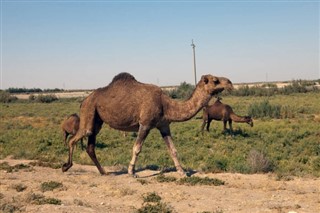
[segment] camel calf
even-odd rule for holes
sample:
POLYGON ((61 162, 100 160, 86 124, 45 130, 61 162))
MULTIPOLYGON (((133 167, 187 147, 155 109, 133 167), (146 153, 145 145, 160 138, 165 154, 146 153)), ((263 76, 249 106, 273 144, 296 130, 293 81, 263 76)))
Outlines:
POLYGON ((218 98, 213 105, 209 106, 203 108, 203 123, 201 129, 202 132, 206 123, 207 124, 206 128, 208 132, 209 130, 210 124, 212 120, 223 121, 224 125, 224 131, 226 131, 226 126, 228 121, 231 134, 233 133, 232 125, 232 121, 237 122, 244 123, 248 123, 252 128, 253 124, 253 119, 249 116, 239 116, 234 113, 232 108, 228 105, 224 104, 220 102, 220 98, 218 98))
MULTIPOLYGON (((63 122, 61 126, 63 132, 64 140, 65 145, 68 146, 67 144, 67 140, 69 135, 74 136, 77 132, 79 128, 80 121, 80 117, 75 113, 67 117, 63 122)), ((83 150, 83 142, 81 139, 81 147, 83 150)))

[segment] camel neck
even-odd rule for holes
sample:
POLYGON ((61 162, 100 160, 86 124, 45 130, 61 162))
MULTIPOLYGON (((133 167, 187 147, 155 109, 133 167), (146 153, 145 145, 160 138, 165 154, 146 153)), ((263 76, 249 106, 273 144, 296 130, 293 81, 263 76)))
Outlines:
POLYGON ((195 89, 194 93, 192 95, 189 99, 184 101, 171 99, 167 96, 163 96, 164 110, 165 118, 170 122, 182 122, 190 119, 194 116, 201 110, 203 106, 207 104, 211 97, 209 94, 204 94, 199 90, 195 89))
POLYGON ((230 115, 231 119, 235 122, 247 122, 247 119, 244 117, 238 115, 234 113, 231 113, 230 115))

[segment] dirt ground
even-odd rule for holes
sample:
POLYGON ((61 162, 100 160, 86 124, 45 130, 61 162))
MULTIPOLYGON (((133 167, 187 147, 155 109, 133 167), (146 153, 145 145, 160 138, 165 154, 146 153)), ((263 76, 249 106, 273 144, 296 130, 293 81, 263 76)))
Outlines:
MULTIPOLYGON (((35 166, 13 172, 8 172, 0 169, 0 201, 1 211, 8 212, 15 210, 23 212, 53 212, 57 213, 82 212, 134 212, 146 205, 143 198, 147 193, 155 192, 161 197, 161 201, 171 208, 175 212, 216 212, 243 212, 247 213, 260 212, 312 213, 320 212, 320 178, 301 178, 295 177, 291 180, 276 180, 276 176, 272 174, 260 174, 248 175, 233 173, 205 174, 195 173, 194 176, 216 178, 225 181, 225 185, 219 186, 195 185, 197 186, 180 185, 174 182, 159 183, 155 178, 159 175, 159 171, 145 170, 137 172, 138 178, 131 177, 124 173, 118 172, 120 168, 104 167, 112 175, 100 176, 96 167, 76 164, 65 174, 59 169, 35 166), (46 204, 42 205, 35 204, 31 199, 32 195, 42 195, 48 198, 61 199, 61 205, 46 204), (41 183, 50 181, 61 182, 63 186, 52 191, 41 191, 41 183), (25 189, 20 191, 18 186, 24 186, 25 189)), ((7 162, 11 165, 27 164, 31 161, 21 160, 5 159, 0 162, 7 162)), ((176 172, 165 173, 166 176, 180 177, 176 172)))

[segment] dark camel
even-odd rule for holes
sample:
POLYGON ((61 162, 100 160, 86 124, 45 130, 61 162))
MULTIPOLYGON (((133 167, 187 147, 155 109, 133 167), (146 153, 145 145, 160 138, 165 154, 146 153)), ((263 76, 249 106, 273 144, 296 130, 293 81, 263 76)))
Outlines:
POLYGON ((72 155, 76 142, 88 135, 88 141, 87 152, 102 175, 107 174, 101 166, 96 157, 95 150, 96 136, 99 132, 104 122, 113 128, 124 131, 137 131, 138 133, 133 149, 132 157, 128 169, 128 175, 134 175, 135 171, 135 165, 143 143, 152 128, 158 128, 167 146, 176 168, 179 173, 185 174, 177 158, 177 152, 172 141, 171 134, 169 126, 171 122, 182 122, 190 119, 206 105, 213 95, 221 92, 225 89, 232 89, 233 87, 229 79, 221 77, 215 77, 211 75, 204 75, 197 85, 191 97, 185 101, 181 101, 173 100, 168 96, 157 86, 138 82, 133 76, 127 73, 121 73, 114 77, 111 83, 107 86, 93 91, 82 103, 80 110, 80 127, 77 133, 69 142, 69 155, 68 162, 63 165, 62 170, 64 172, 68 170, 72 165, 72 155))
POLYGON ((202 132, 204 129, 205 124, 207 124, 207 128, 206 126, 207 131, 209 131, 210 124, 212 120, 223 121, 224 127, 224 131, 226 131, 226 126, 228 121, 231 134, 233 134, 232 123, 232 121, 237 122, 244 123, 248 123, 251 127, 253 126, 253 122, 250 116, 239 116, 234 113, 232 108, 228 105, 224 104, 220 101, 220 98, 218 98, 213 105, 209 106, 203 108, 203 123, 201 129, 202 132))

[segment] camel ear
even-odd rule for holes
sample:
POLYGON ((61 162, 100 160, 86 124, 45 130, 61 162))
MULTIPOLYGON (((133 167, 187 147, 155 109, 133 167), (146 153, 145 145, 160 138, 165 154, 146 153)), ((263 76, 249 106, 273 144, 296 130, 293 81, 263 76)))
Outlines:
POLYGON ((202 75, 202 80, 206 85, 209 81, 209 80, 207 76, 205 75, 203 77, 202 75))

